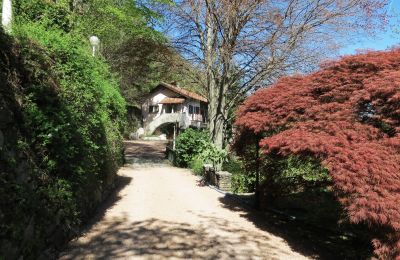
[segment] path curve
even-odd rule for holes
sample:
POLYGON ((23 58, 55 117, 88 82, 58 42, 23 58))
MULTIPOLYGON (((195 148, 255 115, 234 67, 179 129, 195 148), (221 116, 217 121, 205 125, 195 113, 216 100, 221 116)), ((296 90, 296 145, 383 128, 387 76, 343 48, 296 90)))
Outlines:
POLYGON ((192 174, 189 170, 172 167, 164 164, 134 164, 123 167, 118 173, 121 188, 105 205, 105 209, 94 219, 93 223, 81 237, 72 241, 66 251, 62 253, 60 259, 234 259, 306 259, 306 257, 296 252, 281 238, 259 229, 251 222, 242 216, 244 212, 228 210, 221 202, 222 194, 210 188, 198 185, 198 178, 192 174))

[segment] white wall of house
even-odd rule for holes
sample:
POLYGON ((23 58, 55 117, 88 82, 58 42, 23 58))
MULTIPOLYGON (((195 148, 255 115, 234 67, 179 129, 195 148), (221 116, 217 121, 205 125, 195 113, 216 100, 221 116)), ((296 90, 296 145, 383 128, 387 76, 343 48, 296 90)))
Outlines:
POLYGON ((145 122, 146 122, 146 120, 149 116, 149 107, 152 105, 157 105, 158 107, 158 113, 151 118, 156 118, 160 116, 163 110, 163 105, 158 103, 162 100, 167 97, 177 97, 177 95, 175 92, 168 90, 170 89, 165 89, 161 88, 150 95, 147 99, 142 106, 142 115, 145 122))
MULTIPOLYGON (((142 112, 144 127, 145 127, 158 118, 162 115, 166 113, 166 109, 165 109, 167 105, 159 104, 163 99, 167 97, 171 98, 178 97, 183 98, 180 95, 168 89, 160 88, 151 94, 147 99, 142 106, 142 112), (149 106, 158 106, 158 113, 149 113, 149 106)), ((181 113, 185 115, 186 119, 185 121, 190 121, 201 122, 203 119, 201 114, 196 114, 195 108, 192 114, 189 114, 189 106, 193 106, 193 108, 198 107, 200 112, 201 106, 201 102, 197 100, 189 98, 186 98, 185 102, 181 104, 176 104, 174 108, 172 113, 181 113)))

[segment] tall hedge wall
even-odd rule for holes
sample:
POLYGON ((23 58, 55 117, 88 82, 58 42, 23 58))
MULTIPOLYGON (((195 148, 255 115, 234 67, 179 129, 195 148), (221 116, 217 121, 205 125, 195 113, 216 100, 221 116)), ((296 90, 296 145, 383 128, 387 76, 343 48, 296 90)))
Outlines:
POLYGON ((93 211, 98 204, 112 187, 117 169, 122 160, 122 146, 121 133, 124 127, 125 103, 119 92, 117 83, 106 64, 101 59, 91 57, 90 48, 78 38, 67 35, 57 30, 46 29, 36 24, 18 26, 14 31, 14 37, 9 36, 0 31, 0 206, 0 258, 13 259, 23 256, 27 259, 48 256, 45 249, 53 247, 60 247, 65 241, 93 211))

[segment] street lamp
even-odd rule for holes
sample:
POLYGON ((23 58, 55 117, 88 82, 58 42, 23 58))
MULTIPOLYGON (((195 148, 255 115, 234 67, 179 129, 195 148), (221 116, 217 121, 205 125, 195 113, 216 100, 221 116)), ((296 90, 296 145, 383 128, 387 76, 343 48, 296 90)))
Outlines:
POLYGON ((12 13, 12 4, 11 0, 3 0, 2 9, 2 25, 6 32, 10 33, 11 31, 12 13))
POLYGON ((98 37, 96 36, 91 36, 89 39, 90 43, 92 47, 92 55, 94 58, 96 50, 99 46, 100 45, 100 41, 98 37))

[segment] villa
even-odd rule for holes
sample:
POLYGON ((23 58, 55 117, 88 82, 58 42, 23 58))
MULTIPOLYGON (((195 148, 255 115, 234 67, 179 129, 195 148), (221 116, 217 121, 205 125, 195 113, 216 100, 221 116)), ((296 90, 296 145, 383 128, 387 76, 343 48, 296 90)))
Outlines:
POLYGON ((207 117, 208 100, 202 96, 198 94, 181 88, 175 85, 162 82, 149 93, 141 107, 142 113, 143 127, 146 135, 151 135, 156 133, 162 128, 170 126, 174 127, 175 125, 179 129, 184 129, 190 127, 202 128, 206 127, 207 117))

